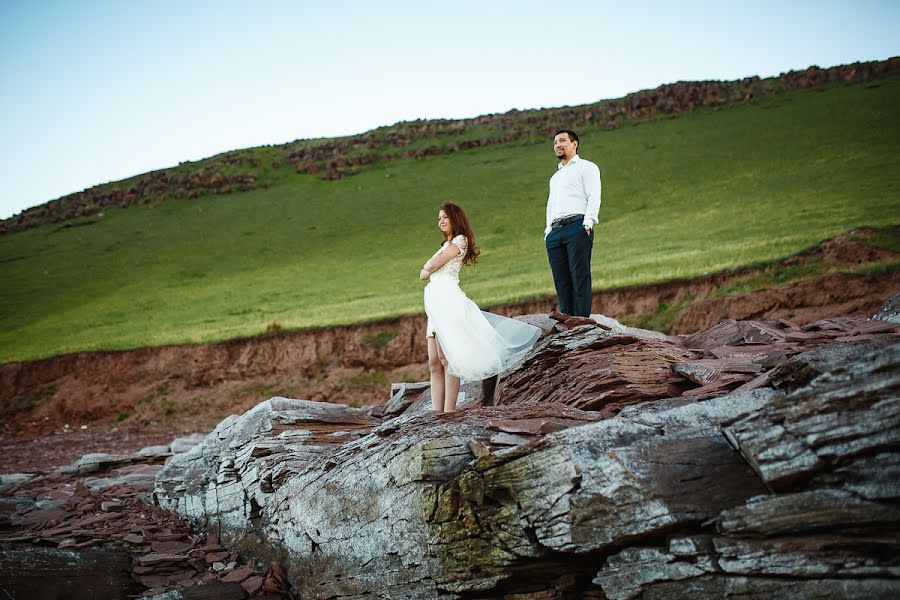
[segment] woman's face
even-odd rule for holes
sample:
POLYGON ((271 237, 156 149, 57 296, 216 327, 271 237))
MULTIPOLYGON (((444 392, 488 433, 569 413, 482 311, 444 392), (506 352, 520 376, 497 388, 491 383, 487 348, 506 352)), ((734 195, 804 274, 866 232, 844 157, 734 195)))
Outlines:
POLYGON ((445 237, 448 236, 452 233, 452 224, 449 217, 447 215, 444 210, 440 210, 438 217, 438 227, 445 237))

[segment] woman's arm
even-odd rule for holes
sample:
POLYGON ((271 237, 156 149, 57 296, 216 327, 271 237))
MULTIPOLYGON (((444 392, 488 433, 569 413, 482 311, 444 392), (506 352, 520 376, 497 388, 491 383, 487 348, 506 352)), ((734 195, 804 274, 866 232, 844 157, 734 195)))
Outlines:
POLYGON ((447 244, 442 250, 427 261, 420 272, 419 276, 420 280, 424 281, 429 279, 430 275, 460 253, 459 247, 454 244, 447 244))

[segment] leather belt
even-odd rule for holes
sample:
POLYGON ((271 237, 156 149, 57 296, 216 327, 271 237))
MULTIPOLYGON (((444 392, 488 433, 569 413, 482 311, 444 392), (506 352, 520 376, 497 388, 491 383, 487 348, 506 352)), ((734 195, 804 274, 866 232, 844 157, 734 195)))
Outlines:
POLYGON ((583 221, 584 217, 583 213, 578 215, 571 215, 559 218, 552 221, 551 225, 551 229, 554 229, 562 227, 576 221, 583 221))

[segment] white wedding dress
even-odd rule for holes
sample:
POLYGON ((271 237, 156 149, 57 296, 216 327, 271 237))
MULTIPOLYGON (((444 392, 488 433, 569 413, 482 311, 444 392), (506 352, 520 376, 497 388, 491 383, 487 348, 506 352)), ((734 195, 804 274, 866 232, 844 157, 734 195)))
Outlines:
POLYGON ((451 243, 459 247, 460 253, 431 274, 429 281, 424 290, 424 306, 428 318, 427 337, 436 336, 447 360, 449 373, 466 381, 482 380, 499 373, 517 361, 533 345, 540 335, 540 329, 523 322, 482 311, 459 287, 459 276, 467 246, 467 239, 461 234, 442 245, 435 255, 440 255, 451 243))

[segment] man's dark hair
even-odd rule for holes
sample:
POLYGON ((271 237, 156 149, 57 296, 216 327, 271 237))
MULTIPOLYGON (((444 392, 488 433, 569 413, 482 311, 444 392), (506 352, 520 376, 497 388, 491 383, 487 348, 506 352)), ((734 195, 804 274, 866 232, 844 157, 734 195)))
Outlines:
POLYGON ((580 141, 578 135, 574 131, 567 129, 563 129, 558 131, 554 134, 554 138, 560 134, 564 133, 568 134, 570 141, 576 142, 580 145, 580 141))

